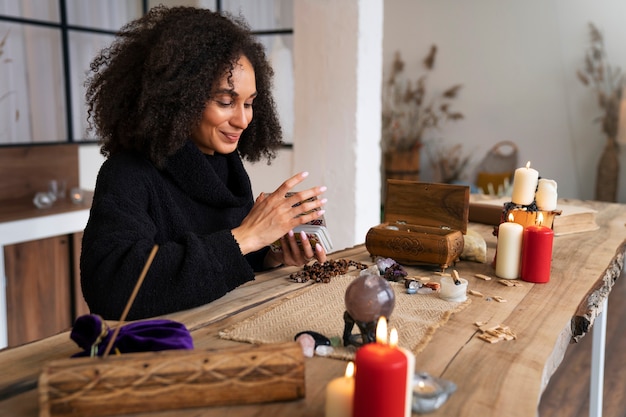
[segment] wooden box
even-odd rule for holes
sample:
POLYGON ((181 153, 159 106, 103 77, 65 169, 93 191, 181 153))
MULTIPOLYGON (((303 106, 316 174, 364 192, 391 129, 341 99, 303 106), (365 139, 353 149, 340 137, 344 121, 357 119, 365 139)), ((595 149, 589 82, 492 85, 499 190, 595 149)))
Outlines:
POLYGON ((366 236, 366 247, 371 255, 391 258, 401 264, 437 264, 444 270, 458 260, 464 248, 464 235, 467 230, 469 211, 469 187, 459 185, 439 184, 388 179, 383 223, 370 229, 366 236))
POLYGON ((212 406, 260 403, 301 399, 305 397, 305 376, 304 357, 300 345, 294 341, 280 344, 250 345, 214 350, 171 350, 155 352, 128 353, 101 358, 70 358, 53 361, 45 365, 38 382, 40 409, 39 417, 87 417, 119 415, 212 406))

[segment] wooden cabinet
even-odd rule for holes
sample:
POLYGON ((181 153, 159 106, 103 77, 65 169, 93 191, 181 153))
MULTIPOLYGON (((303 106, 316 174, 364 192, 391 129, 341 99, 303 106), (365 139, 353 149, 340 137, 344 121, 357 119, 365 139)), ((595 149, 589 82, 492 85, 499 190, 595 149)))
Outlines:
POLYGON ((5 246, 4 253, 6 280, 8 346, 14 346, 52 335, 70 328, 76 316, 87 313, 87 309, 81 295, 77 268, 80 250, 81 233, 58 236, 5 246))
POLYGON ((54 334, 68 328, 71 322, 70 259, 70 245, 68 235, 49 238, 5 246, 5 270, 7 281, 6 289, 7 305, 7 326, 9 346, 14 346, 54 334))
POLYGON ((79 144, 51 144, 36 146, 13 146, 0 148, 0 274, 4 274, 4 285, 0 287, 5 293, 0 295, 0 347, 13 346, 45 337, 70 328, 76 316, 88 313, 80 291, 79 278, 79 262, 82 233, 87 221, 91 198, 87 192, 83 204, 73 204, 69 198, 60 198, 49 208, 39 209, 34 206, 33 198, 37 192, 47 191, 50 180, 60 180, 66 183, 67 191, 79 185, 79 144))

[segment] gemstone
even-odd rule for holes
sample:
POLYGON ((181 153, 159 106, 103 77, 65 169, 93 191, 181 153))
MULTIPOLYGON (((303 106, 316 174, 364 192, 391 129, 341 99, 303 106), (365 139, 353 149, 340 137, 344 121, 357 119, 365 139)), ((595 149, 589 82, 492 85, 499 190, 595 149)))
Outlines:
POLYGON ((379 317, 384 316, 388 318, 395 307, 395 295, 388 281, 378 275, 370 274, 362 274, 351 282, 348 286, 345 293, 345 302, 346 310, 353 320, 365 323, 377 321, 379 317))
POLYGON ((298 337, 304 334, 306 334, 310 335, 313 339, 316 347, 322 345, 326 345, 330 346, 331 344, 331 340, 327 337, 317 332, 309 330, 305 331, 303 331, 296 334, 294 338, 296 341, 298 337))

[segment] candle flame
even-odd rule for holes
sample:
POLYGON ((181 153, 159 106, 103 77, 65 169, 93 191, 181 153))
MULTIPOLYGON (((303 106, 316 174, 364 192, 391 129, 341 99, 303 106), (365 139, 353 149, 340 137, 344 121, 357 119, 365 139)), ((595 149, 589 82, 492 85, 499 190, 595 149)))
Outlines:
POLYGON ((347 378, 351 378, 354 376, 355 372, 355 366, 354 362, 350 361, 347 365, 346 367, 345 376, 347 378))
POLYGON ((526 165, 526 168, 529 169, 531 164, 529 160, 526 165))
POLYGON ((514 222, 514 217, 513 213, 509 213, 508 216, 508 221, 510 222, 514 222))
POLYGON ((376 339, 377 343, 386 344, 387 344, 387 321, 385 317, 381 316, 378 321, 376 329, 376 339))
POLYGON ((392 347, 396 347, 398 344, 398 333, 396 329, 397 328, 391 328, 389 338, 389 346, 392 347))
POLYGON ((542 212, 538 212, 536 220, 536 224, 540 226, 542 225, 544 221, 543 217, 543 213, 542 212))

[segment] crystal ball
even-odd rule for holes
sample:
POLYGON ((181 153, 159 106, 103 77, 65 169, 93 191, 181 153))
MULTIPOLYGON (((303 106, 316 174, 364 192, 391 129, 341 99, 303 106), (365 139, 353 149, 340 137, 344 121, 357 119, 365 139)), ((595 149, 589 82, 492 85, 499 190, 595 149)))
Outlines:
POLYGON ((345 293, 345 302, 346 310, 353 320, 366 323, 371 322, 376 322, 381 315, 389 318, 395 306, 395 295, 388 281, 378 275, 370 274, 364 274, 354 279, 348 286, 345 293))

